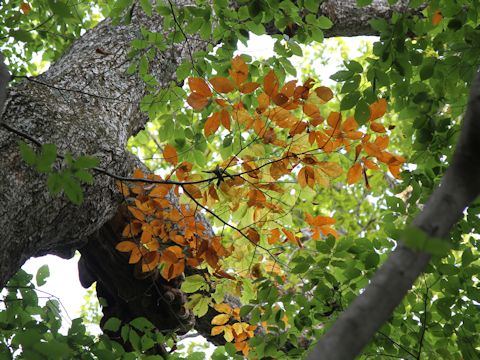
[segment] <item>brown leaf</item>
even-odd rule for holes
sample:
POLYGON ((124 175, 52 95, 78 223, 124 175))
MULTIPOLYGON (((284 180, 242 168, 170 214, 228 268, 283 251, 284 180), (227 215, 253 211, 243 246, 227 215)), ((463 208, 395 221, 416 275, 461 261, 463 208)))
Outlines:
POLYGON ((206 121, 204 127, 204 132, 206 137, 208 137, 213 134, 217 131, 220 125, 221 115, 220 117, 220 112, 214 112, 206 121))
POLYGON ((204 108, 204 107, 208 105, 208 98, 196 92, 192 92, 187 98, 187 103, 195 110, 200 110, 204 108))
POLYGON ((195 92, 201 95, 206 98, 212 97, 212 93, 208 85, 204 79, 196 77, 192 77, 188 79, 188 84, 192 92, 195 92))
POLYGON ((234 90, 234 86, 233 84, 228 78, 224 77, 214 77, 209 80, 209 81, 215 90, 220 93, 229 93, 233 91, 234 90))
POLYGON ((178 162, 178 158, 176 149, 172 146, 172 145, 168 144, 164 147, 163 152, 163 156, 165 160, 169 163, 173 165, 176 165, 178 162))
POLYGON ((331 89, 327 87, 321 86, 314 90, 317 95, 320 99, 326 103, 327 102, 333 98, 333 93, 331 89))
POLYGON ((360 163, 355 163, 349 170, 347 174, 347 183, 349 184, 353 184, 359 181, 361 177, 362 173, 362 168, 360 163))
POLYGON ((278 80, 273 70, 269 70, 271 71, 265 76, 264 81, 264 92, 270 97, 272 97, 277 94, 279 83, 278 85, 278 80))

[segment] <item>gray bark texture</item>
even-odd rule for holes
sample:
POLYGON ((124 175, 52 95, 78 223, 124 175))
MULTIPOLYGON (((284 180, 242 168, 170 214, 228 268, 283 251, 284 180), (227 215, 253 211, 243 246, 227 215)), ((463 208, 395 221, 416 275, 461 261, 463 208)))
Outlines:
MULTIPOLYGON (((75 155, 92 155, 101 159, 101 166, 118 175, 127 175, 135 166, 135 160, 125 149, 128 138, 141 130, 148 119, 139 109, 139 102, 146 92, 144 84, 135 76, 127 75, 129 43, 139 35, 141 24, 154 32, 162 29, 161 17, 149 18, 139 11, 135 11, 130 25, 113 26, 110 20, 106 20, 80 38, 47 72, 34 79, 24 81, 11 88, 7 97, 2 122, 31 136, 43 143, 53 143, 57 145, 59 153, 71 153, 75 155)), ((118 201, 111 177, 97 176, 94 185, 85 188, 85 202, 80 206, 73 205, 64 197, 51 196, 45 187, 46 178, 24 163, 18 151, 17 135, 0 126, 0 166, 1 172, 0 183, 2 208, 0 212, 0 227, 2 234, 0 245, 0 288, 28 258, 49 253, 67 255, 85 243, 89 235, 106 223, 115 213, 118 201)), ((184 45, 177 45, 160 54, 153 62, 153 72, 162 85, 166 86, 174 78, 177 65, 188 56, 184 45)), ((190 40, 190 45, 195 50, 201 49, 200 45, 190 40)))
MULTIPOLYGON (((147 93, 144 84, 135 76, 127 75, 129 43, 139 35, 141 25, 153 31, 162 31, 162 19, 158 15, 148 19, 136 6, 130 25, 114 25, 107 19, 81 37, 44 75, 15 84, 4 96, 7 76, 4 67, 0 66, 0 150, 0 199, 2 206, 0 213, 0 228, 2 232, 0 244, 0 289, 28 258, 49 253, 68 257, 77 249, 81 248, 80 278, 86 287, 95 281, 103 294, 110 299, 112 305, 105 316, 118 316, 126 321, 137 316, 146 316, 161 329, 185 331, 187 325, 192 326, 191 316, 183 312, 184 295, 178 290, 178 282, 158 283, 149 279, 138 279, 130 267, 125 266, 126 258, 113 248, 115 236, 125 223, 119 216, 119 200, 110 177, 103 175, 96 176, 94 185, 85 187, 85 200, 81 206, 72 205, 65 197, 51 196, 46 189, 44 176, 25 164, 19 154, 17 140, 23 140, 19 132, 29 135, 43 143, 56 143, 60 153, 85 154, 99 157, 103 168, 118 175, 128 175, 139 162, 125 149, 128 138, 142 129, 148 117, 139 111, 139 101, 147 93), (153 283, 156 293, 151 295, 153 283)), ((334 25, 325 36, 373 35, 367 20, 376 17, 390 17, 392 9, 385 0, 374 0, 372 5, 361 9, 355 7, 355 0, 328 0, 321 5, 320 12, 332 19, 334 25)), ((152 70, 161 85, 165 86, 174 79, 176 67, 190 54, 185 44, 179 44, 158 55, 152 70)), ((208 336, 210 324, 200 321, 196 325, 197 330, 208 336)), ((202 49, 206 44, 189 39, 189 48, 194 51, 202 49)), ((396 6, 398 11, 406 11, 407 0, 401 0, 396 6)), ((403 272, 409 262, 403 260, 395 265, 403 272)), ((409 250, 400 249, 408 260, 412 255, 409 250)), ((345 334, 336 350, 349 347, 343 343, 345 334)), ((422 259, 412 262, 428 262, 428 257, 424 254, 422 259)), ((187 1, 178 0, 176 6, 187 5, 187 1)), ((376 292, 384 294, 385 289, 378 285, 376 292)), ((414 273, 405 284, 405 289, 414 277, 414 273)))
MULTIPOLYGON (((329 360, 339 360, 354 359, 370 341, 375 333, 388 319, 396 307, 411 288, 418 277, 425 269, 430 259, 430 254, 414 251, 403 245, 399 245, 376 273, 365 290, 361 293, 321 339, 309 355, 308 360, 324 359, 329 360)), ((452 162, 443 178, 439 188, 433 193, 422 211, 411 224, 421 229, 431 237, 445 238, 453 226, 461 217, 465 208, 480 194, 480 158, 477 144, 480 137, 480 71, 472 87, 459 141, 456 148, 452 162)))

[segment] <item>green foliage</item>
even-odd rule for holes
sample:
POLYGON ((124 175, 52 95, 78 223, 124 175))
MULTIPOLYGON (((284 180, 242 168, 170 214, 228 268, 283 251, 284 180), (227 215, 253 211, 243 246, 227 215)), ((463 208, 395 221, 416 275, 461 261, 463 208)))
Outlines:
POLYGON ((68 154, 64 157, 57 154, 57 150, 55 144, 42 144, 41 151, 38 155, 29 145, 24 142, 19 142, 21 156, 26 163, 35 167, 36 170, 42 173, 47 173, 47 187, 52 194, 58 194, 63 190, 64 193, 72 203, 79 205, 83 202, 83 191, 80 184, 82 183, 93 184, 94 179, 90 171, 97 166, 99 162, 97 158, 86 156, 81 156, 75 158, 68 154), (55 168, 55 163, 58 157, 64 160, 63 168, 55 168))

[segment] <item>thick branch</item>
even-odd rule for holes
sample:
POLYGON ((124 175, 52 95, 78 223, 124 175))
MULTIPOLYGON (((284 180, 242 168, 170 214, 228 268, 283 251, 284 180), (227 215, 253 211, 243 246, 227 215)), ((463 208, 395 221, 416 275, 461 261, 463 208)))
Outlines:
MULTIPOLYGON (((334 359, 343 360, 355 358, 370 341, 375 333, 388 319, 396 307, 413 285, 418 276, 423 272, 430 259, 430 255, 422 252, 416 252, 400 244, 373 277, 363 293, 359 295, 321 339, 310 354, 308 359, 334 359)), ((413 221, 413 225, 423 230, 432 237, 446 237, 455 223, 462 217, 464 209, 480 194, 480 157, 477 148, 477 143, 480 136, 480 74, 479 72, 472 88, 466 114, 463 123, 461 135, 452 161, 439 187, 432 195, 419 216, 413 221)))
MULTIPOLYGON (((63 196, 52 196, 45 188, 46 177, 23 163, 18 150, 18 136, 2 127, 3 122, 37 139, 42 143, 55 143, 62 154, 69 152, 75 155, 87 154, 97 156, 101 161, 101 166, 116 174, 127 175, 135 166, 135 160, 125 149, 128 138, 143 128, 148 118, 139 108, 140 101, 147 91, 144 83, 136 76, 128 76, 130 42, 139 36, 141 26, 153 31, 162 32, 162 20, 161 16, 147 17, 137 5, 130 25, 113 26, 110 20, 105 20, 74 43, 64 56, 60 59, 44 74, 32 80, 26 80, 11 88, 6 100, 5 109, 0 125, 0 167, 2 174, 0 178, 0 203, 0 227, 2 234, 0 245, 0 289, 28 257, 50 253, 68 256, 77 248, 83 245, 90 234, 97 230, 114 215, 118 204, 111 177, 97 176, 94 185, 85 188, 85 202, 80 206, 73 205, 63 196)), ((160 87, 166 87, 175 77, 175 71, 179 63, 190 56, 183 43, 177 44, 161 53, 157 52, 156 58, 151 63, 150 71, 158 81, 160 87)), ((189 40, 189 46, 195 51, 205 48, 205 44, 189 40)), ((177 1, 181 7, 188 1, 177 1)))

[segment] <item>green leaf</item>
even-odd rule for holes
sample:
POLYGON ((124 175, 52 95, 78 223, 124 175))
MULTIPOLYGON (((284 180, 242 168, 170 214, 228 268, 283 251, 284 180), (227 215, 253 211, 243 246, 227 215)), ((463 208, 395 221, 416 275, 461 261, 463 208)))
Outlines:
POLYGON ((201 289, 206 287, 206 282, 204 278, 200 275, 196 274, 197 275, 187 276, 181 286, 181 290, 186 293, 193 293, 201 289))
POLYGON ((370 109, 368 104, 365 100, 361 99, 360 99, 357 104, 355 110, 354 118, 360 125, 364 124, 369 120, 370 116, 370 109))
POLYGON ((90 184, 93 184, 94 180, 94 178, 92 174, 89 171, 82 169, 75 171, 73 175, 78 179, 83 182, 90 184))
POLYGON ((81 187, 79 181, 70 176, 67 175, 63 177, 63 188, 66 195, 71 202, 77 205, 80 205, 83 201, 83 192, 81 187))
POLYGON ((27 164, 31 165, 35 165, 37 161, 37 156, 33 149, 27 144, 23 141, 19 141, 20 153, 22 158, 27 164))
POLYGON ((103 330, 112 331, 112 332, 116 332, 120 329, 121 321, 120 319, 114 317, 110 317, 112 318, 109 318, 103 327, 103 330))
POLYGON ((150 0, 140 0, 140 5, 145 12, 148 16, 152 16, 152 4, 150 0))
POLYGON ((330 80, 331 79, 335 81, 344 81, 350 79, 353 75, 354 74, 352 71, 346 70, 341 70, 337 72, 330 76, 330 80))
POLYGON ((154 329, 154 325, 147 319, 144 317, 140 317, 130 321, 130 325, 135 328, 141 331, 145 332, 145 331, 154 329))
POLYGON ((345 95, 341 101, 340 105, 340 109, 343 110, 348 110, 352 108, 357 104, 359 99, 361 95, 360 92, 356 91, 355 92, 345 95))
POLYGON ((290 50, 291 50, 294 55, 301 57, 303 56, 303 53, 301 47, 295 42, 291 40, 288 42, 288 46, 290 50))
POLYGON ((357 0, 357 3, 359 7, 363 7, 371 4, 372 2, 372 0, 357 0))
POLYGON ((74 162, 74 167, 78 169, 88 169, 93 168, 99 165, 99 159, 95 157, 89 156, 79 156, 74 162))
POLYGON ((247 305, 249 304, 242 306, 240 310, 240 315, 242 318, 247 316, 253 309, 255 307, 252 305, 247 305))
POLYGON ((41 286, 45 284, 46 283, 46 279, 50 276, 49 268, 47 264, 43 265, 37 270, 36 276, 36 280, 37 286, 41 286))
POLYGON ((64 18, 72 17, 70 6, 66 3, 60 0, 48 0, 49 5, 51 9, 54 14, 64 18))
POLYGON ((43 144, 41 148, 41 153, 39 154, 37 158, 36 169, 41 172, 49 172, 51 169, 51 167, 55 161, 57 156, 57 149, 55 144, 43 144))
POLYGON ((318 18, 317 25, 320 29, 326 30, 324 29, 329 29, 333 26, 333 22, 328 18, 324 16, 321 16, 318 18))
POLYGON ((433 63, 429 63, 425 65, 420 69, 420 76, 421 80, 426 80, 432 77, 434 72, 434 65, 433 63))
POLYGON ((48 175, 47 184, 48 190, 54 195, 59 193, 63 188, 63 178, 62 174, 54 172, 53 172, 48 175))
POLYGON ((192 65, 191 62, 183 62, 176 70, 177 81, 182 81, 187 78, 190 74, 192 69, 192 65))
POLYGON ((359 62, 352 60, 346 63, 346 67, 350 70, 357 73, 363 73, 364 71, 363 67, 362 66, 359 62))
POLYGON ((311 12, 316 14, 318 11, 319 6, 320 2, 317 0, 304 0, 304 4, 305 8, 311 12))

